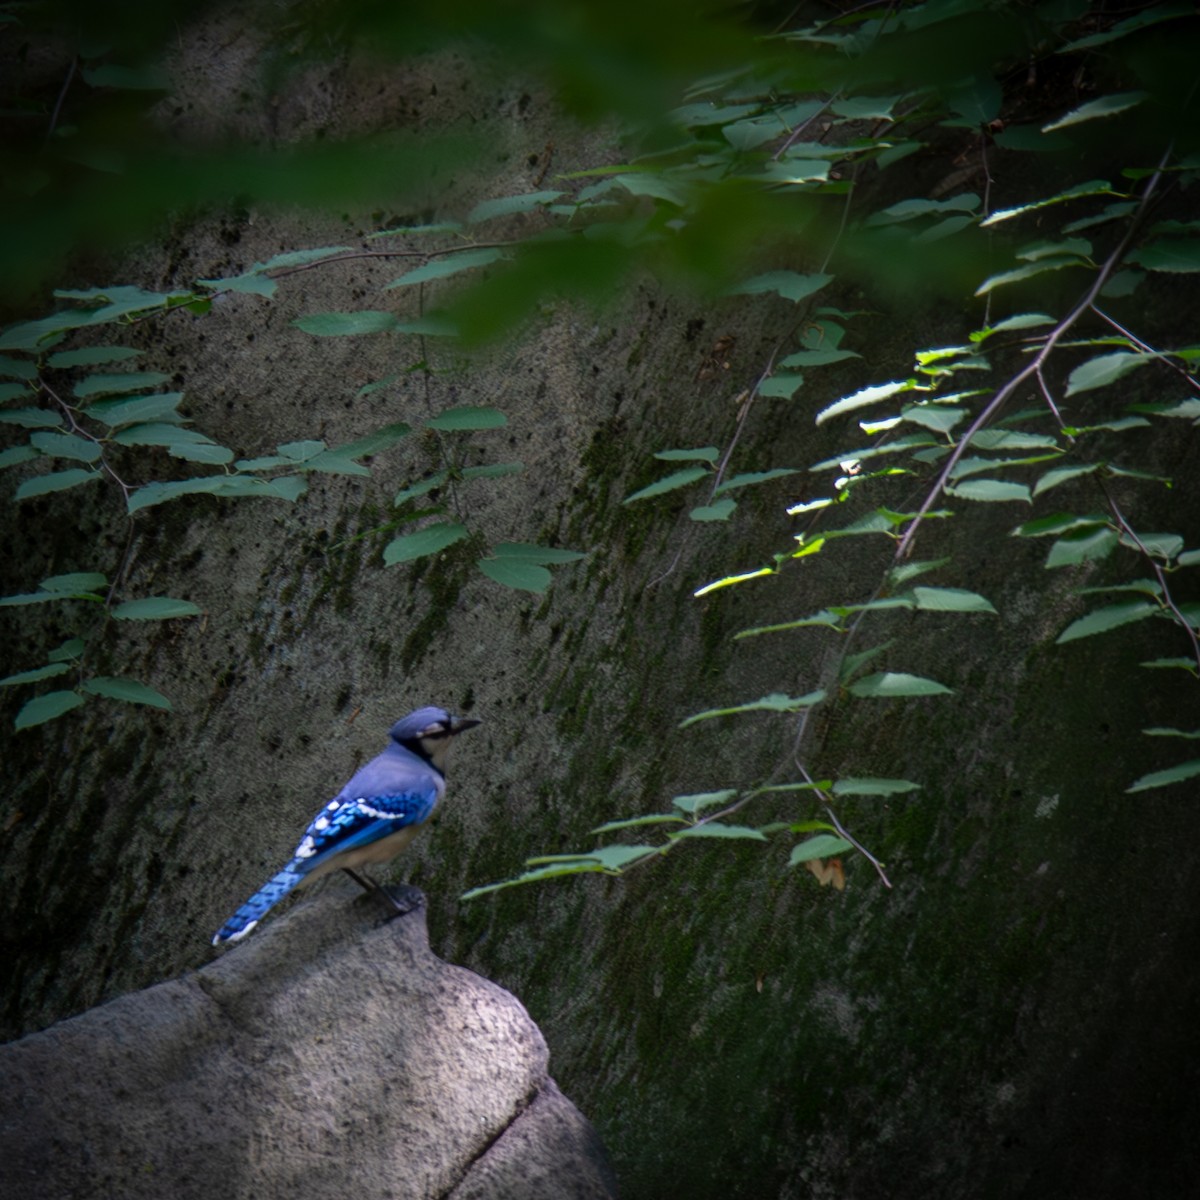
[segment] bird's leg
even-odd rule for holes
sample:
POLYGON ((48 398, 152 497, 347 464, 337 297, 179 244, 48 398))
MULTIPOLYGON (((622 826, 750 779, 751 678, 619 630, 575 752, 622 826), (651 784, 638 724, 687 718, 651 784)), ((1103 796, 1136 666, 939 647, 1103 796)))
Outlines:
POLYGON ((347 874, 367 892, 374 892, 381 896, 397 916, 406 915, 420 905, 420 892, 416 889, 405 889, 413 894, 404 902, 397 899, 389 889, 385 888, 365 873, 361 874, 346 866, 341 869, 347 874))

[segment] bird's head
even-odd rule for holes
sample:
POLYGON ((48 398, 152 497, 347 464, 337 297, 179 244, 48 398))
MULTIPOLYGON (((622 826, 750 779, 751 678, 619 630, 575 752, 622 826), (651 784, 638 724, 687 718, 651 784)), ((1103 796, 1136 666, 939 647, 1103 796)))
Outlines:
POLYGON ((392 727, 390 735, 393 740, 426 760, 439 770, 443 770, 450 745, 457 735, 482 723, 479 719, 462 716, 454 716, 439 707, 426 707, 408 714, 392 727))

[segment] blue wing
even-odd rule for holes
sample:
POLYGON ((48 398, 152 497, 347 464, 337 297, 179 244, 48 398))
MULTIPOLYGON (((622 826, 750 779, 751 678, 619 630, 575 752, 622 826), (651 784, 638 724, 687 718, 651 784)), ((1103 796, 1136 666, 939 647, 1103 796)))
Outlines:
POLYGON ((290 868, 302 877, 308 875, 336 855, 368 845, 398 832, 406 827, 423 824, 430 817, 438 799, 438 791, 432 779, 428 787, 389 794, 348 799, 343 796, 332 800, 310 824, 294 855, 290 868))
POLYGON ((291 861, 265 884, 222 926, 213 939, 214 945, 237 940, 249 934, 264 914, 326 863, 331 871, 337 867, 330 859, 395 834, 408 827, 423 824, 433 812, 439 797, 437 782, 431 776, 426 786, 416 786, 389 794, 347 798, 345 793, 329 802, 310 824, 291 861))

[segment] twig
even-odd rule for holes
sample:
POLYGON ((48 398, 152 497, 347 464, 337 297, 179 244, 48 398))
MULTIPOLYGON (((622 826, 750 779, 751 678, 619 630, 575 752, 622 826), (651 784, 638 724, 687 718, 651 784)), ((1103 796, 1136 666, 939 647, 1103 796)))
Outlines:
POLYGON ((907 557, 911 550, 915 535, 929 510, 944 490, 955 468, 970 444, 972 437, 988 425, 1022 384, 1040 372, 1056 345, 1085 312, 1090 310, 1112 272, 1123 258, 1139 228, 1151 197, 1155 191, 1173 147, 1168 146, 1149 180, 1130 223, 1120 241, 1101 266, 1093 283, 1069 313, 1051 330, 1034 359, 1011 378, 993 397, 971 424, 955 447, 901 539, 895 553, 896 560, 907 557))

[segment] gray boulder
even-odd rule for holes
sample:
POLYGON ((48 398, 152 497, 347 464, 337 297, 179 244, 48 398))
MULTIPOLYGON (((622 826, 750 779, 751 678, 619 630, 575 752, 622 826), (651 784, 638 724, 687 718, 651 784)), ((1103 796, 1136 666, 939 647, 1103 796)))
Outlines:
POLYGON ((548 1076, 548 1051, 543 1037, 518 1000, 484 978, 435 958, 429 947, 423 906, 389 921, 379 896, 354 894, 339 878, 207 966, 184 977, 134 993, 0 1048, 0 1192, 9 1200, 247 1198, 452 1198, 458 1200, 613 1197, 616 1187, 597 1133, 548 1076))

